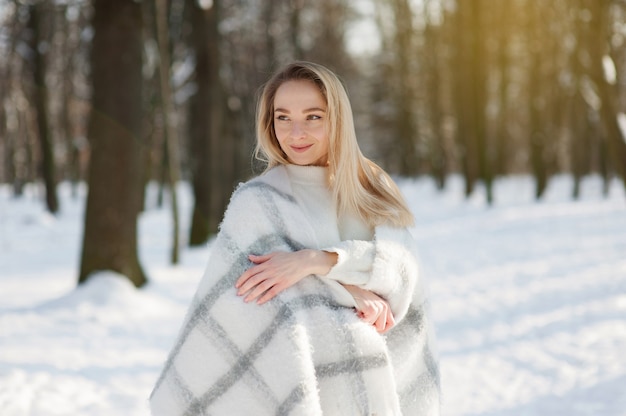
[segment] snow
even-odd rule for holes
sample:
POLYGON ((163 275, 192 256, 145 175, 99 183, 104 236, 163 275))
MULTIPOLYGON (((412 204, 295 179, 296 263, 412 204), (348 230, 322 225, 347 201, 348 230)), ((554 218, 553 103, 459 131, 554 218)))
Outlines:
MULTIPOLYGON (((622 183, 614 181, 606 198, 602 193, 602 182, 595 176, 583 181, 581 201, 572 202, 570 177, 554 177, 543 200, 533 201, 533 181, 527 177, 513 177, 497 180, 494 206, 486 206, 482 189, 466 200, 460 178, 451 177, 447 189, 439 194, 430 180, 401 180, 401 186, 418 220, 413 232, 420 246, 423 276, 429 281, 440 354, 444 399, 443 415, 542 415, 626 416, 626 247, 626 197, 622 183)), ((77 197, 72 197, 68 183, 60 187, 62 210, 56 218, 44 212, 40 188, 29 187, 25 196, 14 200, 7 186, 0 186, 0 414, 11 416, 34 415, 148 415, 147 399, 202 273, 210 247, 184 250, 179 266, 168 265, 171 226, 169 211, 151 206, 140 218, 140 258, 151 280, 143 290, 135 290, 130 283, 111 272, 102 272, 76 289, 85 189, 80 186, 77 197)), ((189 187, 181 185, 181 213, 191 213, 189 187)), ((147 200, 153 205, 155 191, 151 189, 147 200)))

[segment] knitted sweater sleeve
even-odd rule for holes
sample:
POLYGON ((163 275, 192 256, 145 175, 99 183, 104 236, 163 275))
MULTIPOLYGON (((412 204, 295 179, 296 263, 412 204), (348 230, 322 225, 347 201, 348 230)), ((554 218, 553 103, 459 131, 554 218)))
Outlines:
POLYGON ((337 254, 337 262, 325 277, 339 282, 344 284, 359 285, 364 285, 369 281, 375 254, 375 246, 373 241, 351 240, 346 240, 332 247, 323 248, 324 251, 335 253, 337 254))
POLYGON ((326 277, 344 284, 351 284, 358 285, 379 295, 388 301, 397 320, 403 319, 415 294, 418 299, 425 296, 422 285, 418 283, 419 273, 416 244, 408 230, 389 227, 376 227, 374 241, 345 241, 334 247, 323 250, 338 253, 338 261, 326 277))

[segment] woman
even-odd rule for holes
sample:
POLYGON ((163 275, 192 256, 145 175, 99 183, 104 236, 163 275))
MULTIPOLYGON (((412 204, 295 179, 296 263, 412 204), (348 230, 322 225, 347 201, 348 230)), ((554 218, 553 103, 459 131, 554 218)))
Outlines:
POLYGON ((361 154, 357 144, 349 100, 341 83, 331 71, 317 64, 296 61, 275 74, 264 87, 259 101, 257 117, 257 155, 267 160, 267 172, 239 186, 232 197, 211 252, 209 262, 177 340, 150 398, 153 415, 439 415, 439 379, 423 283, 419 276, 413 239, 407 229, 414 221, 396 185, 387 174, 361 154))

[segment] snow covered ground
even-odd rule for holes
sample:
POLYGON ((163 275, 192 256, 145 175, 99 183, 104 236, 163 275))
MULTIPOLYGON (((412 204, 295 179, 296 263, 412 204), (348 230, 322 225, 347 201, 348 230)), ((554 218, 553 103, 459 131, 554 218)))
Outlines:
MULTIPOLYGON (((418 219, 413 233, 420 244, 424 277, 429 279, 440 348, 445 415, 519 416, 523 415, 626 416, 626 196, 620 183, 613 182, 608 198, 603 198, 598 178, 590 178, 584 181, 581 202, 570 201, 571 180, 567 177, 553 178, 545 198, 539 202, 532 201, 533 186, 530 178, 518 177, 497 181, 495 206, 486 206, 480 190, 469 201, 463 198, 461 180, 452 178, 446 191, 438 194, 429 180, 403 181, 401 185, 418 219)), ((181 266, 168 265, 171 226, 167 209, 149 208, 140 219, 140 258, 152 281, 140 292, 111 273, 102 273, 80 288, 75 287, 80 246, 84 188, 74 200, 66 183, 60 189, 63 211, 55 218, 44 213, 40 192, 34 187, 22 199, 12 199, 8 187, 0 187, 0 414, 4 416, 40 415, 147 416, 147 398, 201 275, 210 247, 183 251, 181 266)), ((183 186, 181 201, 183 213, 190 213, 189 191, 183 186)))

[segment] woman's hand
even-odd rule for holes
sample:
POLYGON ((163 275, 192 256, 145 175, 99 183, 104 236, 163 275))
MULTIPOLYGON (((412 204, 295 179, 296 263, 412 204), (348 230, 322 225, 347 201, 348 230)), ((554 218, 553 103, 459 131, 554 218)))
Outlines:
POLYGON ((348 290, 355 300, 357 304, 357 315, 364 321, 374 326, 379 333, 383 333, 389 330, 396 324, 390 307, 387 301, 370 291, 353 285, 343 285, 348 290))
POLYGON ((312 274, 326 275, 337 261, 337 254, 318 250, 304 249, 294 252, 275 252, 261 256, 249 255, 249 259, 255 264, 240 276, 235 285, 238 290, 238 296, 246 295, 243 301, 248 302, 257 299, 257 304, 262 304, 268 301, 284 290, 292 286, 305 277, 312 274))

